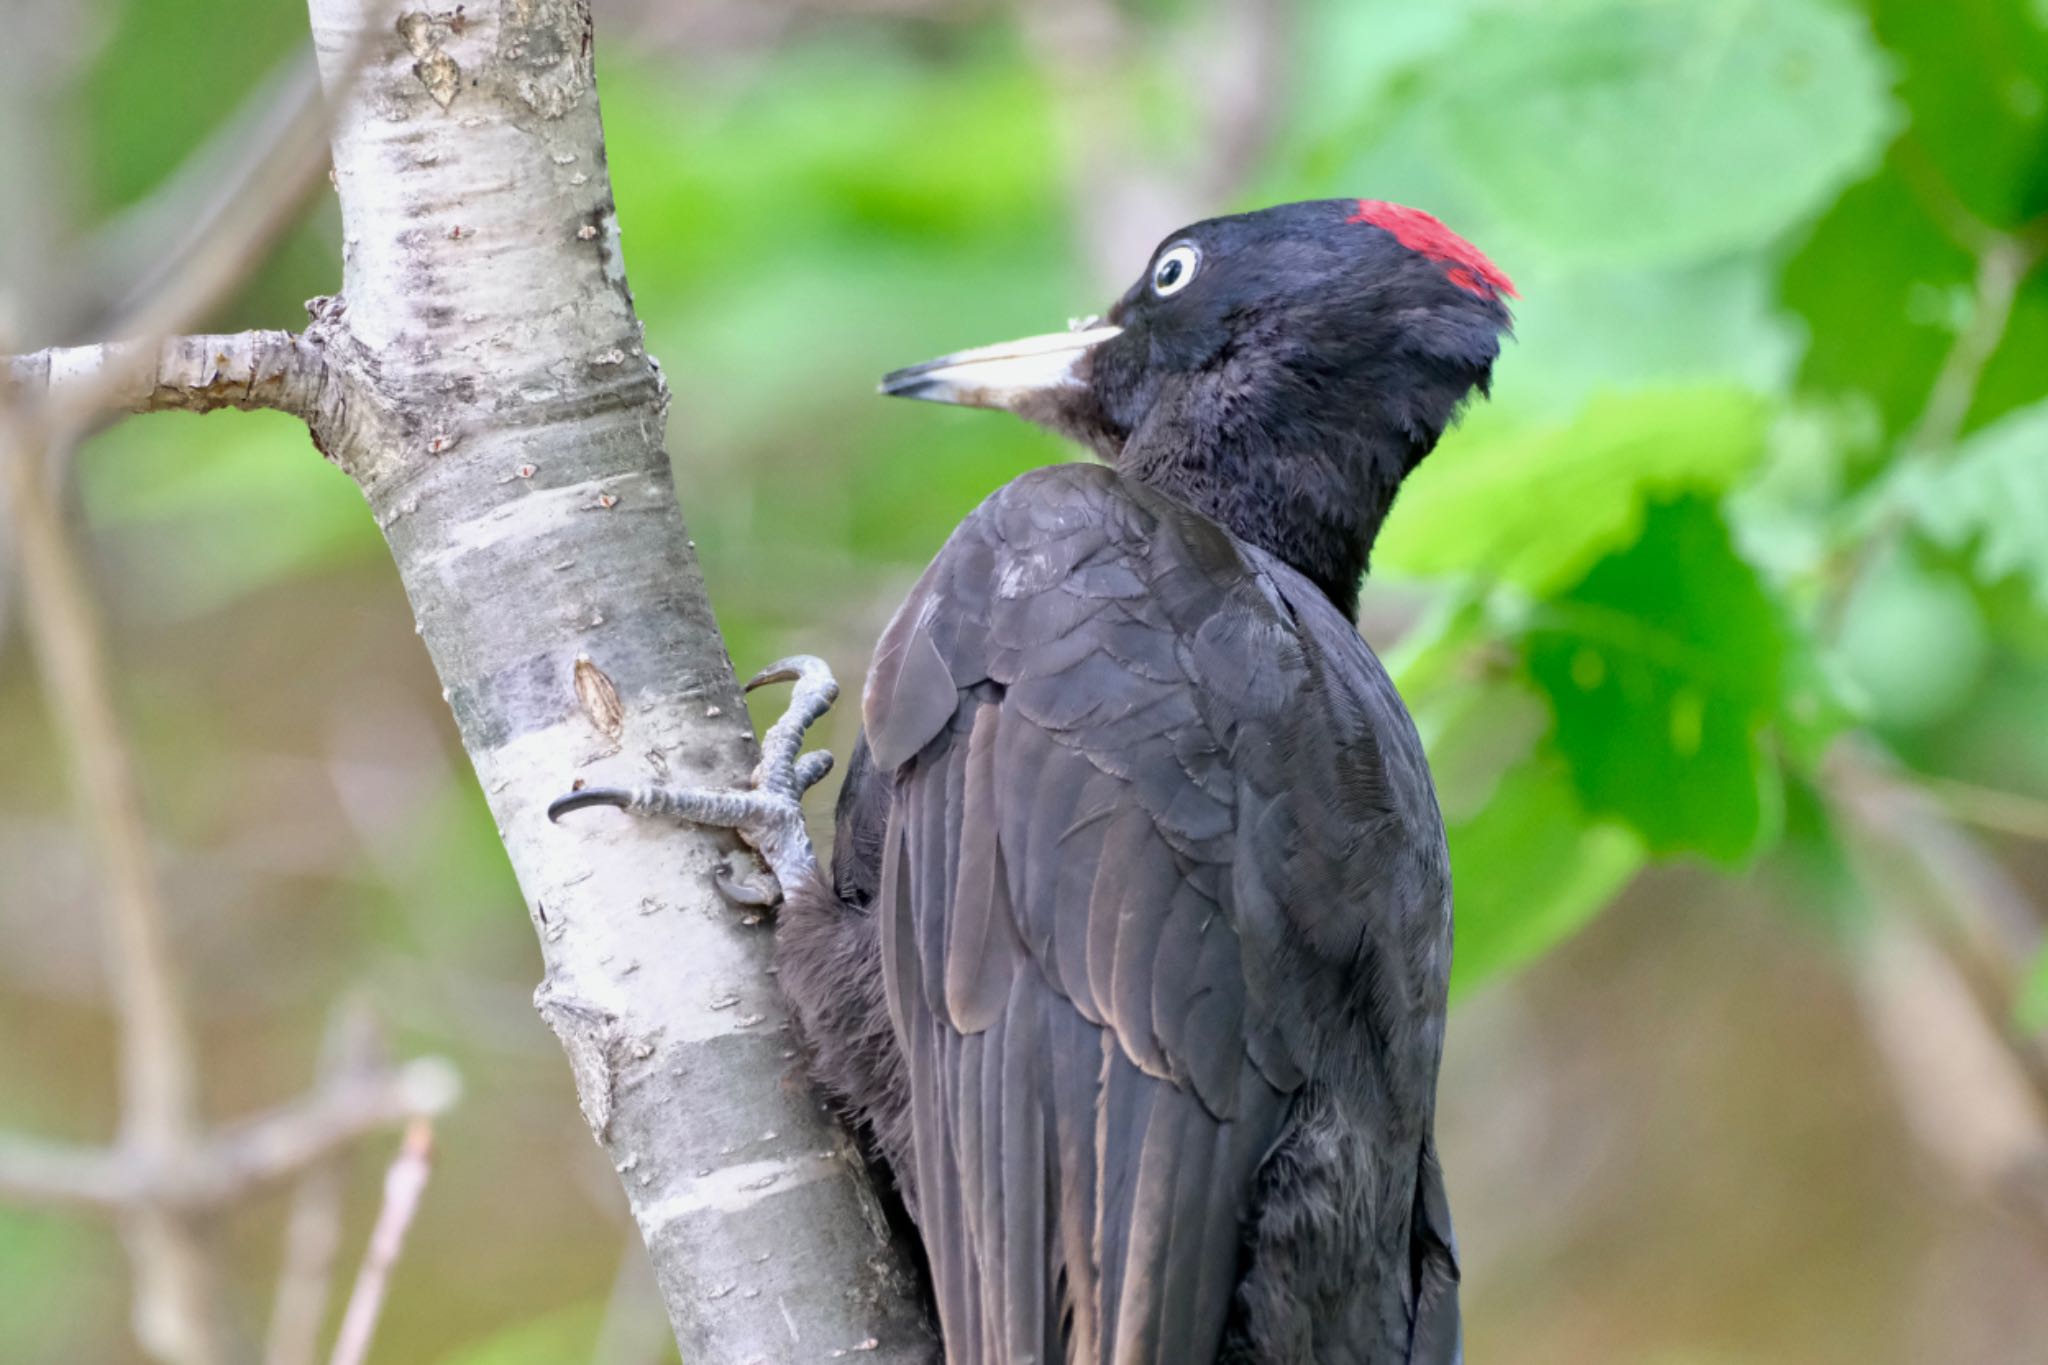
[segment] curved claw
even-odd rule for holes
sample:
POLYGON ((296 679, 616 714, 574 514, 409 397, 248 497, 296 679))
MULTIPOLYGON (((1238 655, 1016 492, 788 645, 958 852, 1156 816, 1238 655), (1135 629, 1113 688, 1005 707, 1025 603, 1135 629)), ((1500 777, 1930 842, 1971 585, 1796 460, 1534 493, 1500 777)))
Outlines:
POLYGON ((722 863, 713 876, 715 887, 733 904, 749 908, 770 909, 782 904, 783 893, 779 883, 771 877, 743 880, 735 874, 729 864, 722 863))
POLYGON ((630 790, 621 788, 594 787, 571 792, 552 801, 546 811, 551 822, 559 822, 563 815, 578 810, 600 806, 608 806, 620 809, 631 809, 634 797, 630 790))
POLYGON ((792 655, 777 661, 762 669, 744 684, 743 691, 751 693, 761 687, 784 682, 813 682, 828 688, 830 699, 836 699, 838 688, 828 665, 820 657, 809 655, 792 655))

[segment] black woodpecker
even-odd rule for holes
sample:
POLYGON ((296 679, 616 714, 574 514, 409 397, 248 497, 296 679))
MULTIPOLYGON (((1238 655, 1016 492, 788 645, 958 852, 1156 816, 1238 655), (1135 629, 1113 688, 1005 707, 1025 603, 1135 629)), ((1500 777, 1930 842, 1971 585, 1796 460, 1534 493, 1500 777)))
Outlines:
POLYGON ((1050 336, 961 352, 888 375, 887 394, 1007 409, 1082 443, 1103 462, 1045 467, 1001 488, 958 526, 877 644, 827 874, 814 860, 796 803, 828 762, 798 747, 837 689, 816 659, 786 660, 755 680, 797 682, 749 792, 586 790, 560 800, 555 812, 600 803, 738 828, 785 889, 776 953, 820 1082, 862 1131, 915 1220, 951 1365, 1441 1365, 1461 1359, 1457 1254, 1432 1130, 1451 945, 1451 886, 1441 817, 1415 726, 1353 618, 1374 538, 1398 490, 1473 390, 1486 392, 1514 287, 1483 255, 1427 214, 1376 200, 1299 203, 1197 223, 1168 237, 1107 316, 1050 336))

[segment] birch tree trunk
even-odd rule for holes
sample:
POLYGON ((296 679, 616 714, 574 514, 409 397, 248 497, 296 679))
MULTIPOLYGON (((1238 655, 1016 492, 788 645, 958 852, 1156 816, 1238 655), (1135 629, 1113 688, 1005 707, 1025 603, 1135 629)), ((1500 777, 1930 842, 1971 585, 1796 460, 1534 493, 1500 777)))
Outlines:
POLYGON ((398 11, 372 0, 309 0, 324 84, 338 101, 332 156, 344 227, 342 292, 313 302, 306 332, 200 337, 49 353, 9 363, 13 384, 48 399, 133 408, 275 407, 302 416, 320 450, 357 480, 385 536, 526 899, 546 967, 535 1002, 568 1054, 585 1118, 612 1160, 647 1246, 684 1358, 691 1365, 856 1358, 898 1362, 934 1360, 937 1351, 901 1257, 849 1143, 804 1083, 770 962, 771 924, 747 924, 710 881, 730 837, 617 817, 550 825, 544 806, 579 778, 598 785, 743 783, 755 745, 675 497, 662 440, 666 391, 631 305, 605 162, 587 0, 475 0, 445 9, 398 11))

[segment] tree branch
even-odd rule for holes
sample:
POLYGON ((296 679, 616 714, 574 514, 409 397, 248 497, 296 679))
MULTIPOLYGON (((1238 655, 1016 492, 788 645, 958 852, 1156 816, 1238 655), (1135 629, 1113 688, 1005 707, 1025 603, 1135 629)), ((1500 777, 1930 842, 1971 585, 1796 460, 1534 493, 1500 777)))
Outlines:
POLYGON ((2017 963, 2031 962, 2041 949, 2041 919, 2024 891, 1968 834, 1950 824, 1934 800, 1864 747, 1844 740, 1830 753, 1826 776, 1831 805, 1846 817, 1852 867, 1880 913, 1864 947, 1859 980, 1874 1039, 1891 1067, 1909 1124, 1927 1147, 1972 1188, 2028 1213, 2032 1230, 2048 1236, 2048 1053, 2011 1026, 2020 983, 2017 963))
MULTIPOLYGON (((281 1265, 263 1351, 263 1365, 314 1365, 341 1241, 345 1190, 345 1167, 338 1155, 312 1163, 298 1176, 286 1224, 281 1265)), ((374 1073, 383 1050, 375 1018, 365 1003, 350 997, 332 1012, 322 1045, 317 1079, 324 1085, 345 1077, 374 1073)))
POLYGON ((719 787, 746 782, 755 746, 676 499, 662 437, 666 395, 627 291, 597 105, 590 14, 585 0, 503 0, 373 22, 370 0, 311 0, 315 42, 331 91, 359 43, 370 56, 337 116, 332 160, 343 212, 344 288, 307 329, 329 369, 310 423, 318 446, 359 482, 384 532, 526 899, 546 967, 535 1001, 568 1053, 585 1117, 619 1173, 685 1358, 705 1363, 817 1358, 873 1339, 875 1362, 929 1361, 935 1350, 907 1269, 848 1141, 802 1082, 770 963, 770 930, 744 925, 711 884, 730 836, 601 818, 555 827, 544 807, 576 779, 630 786, 655 778, 719 787), (573 677, 581 658, 608 683, 620 706, 598 723, 579 703, 573 677), (717 1293, 735 1266, 747 1266, 745 1293, 717 1293))
POLYGON ((396 1263, 431 1171, 432 1127, 427 1119, 416 1119, 408 1126, 398 1154, 386 1174, 382 1207, 376 1220, 330 1358, 331 1365, 364 1365, 382 1308, 391 1269, 396 1263))
POLYGON ((67 430, 100 412, 211 411, 223 408, 280 410, 309 420, 317 410, 325 374, 319 350, 296 334, 274 330, 56 348, 5 359, 0 375, 12 403, 36 413, 43 430, 67 430))
POLYGON ((2022 235, 1995 234, 1982 245, 1978 257, 1971 316, 1946 355, 1929 394, 1928 402, 1904 443, 1909 456, 1944 456, 1957 442, 1985 369, 2004 339, 2021 284, 2041 261, 2040 245, 2022 235))
POLYGON ((1918 774, 1916 781, 1921 790, 1959 822, 2037 842, 2048 842, 2048 800, 2019 793, 1990 788, 1949 778, 1918 774))
POLYGON ((123 1213, 156 1209, 203 1215, 225 1209, 328 1160, 367 1135, 414 1118, 440 1114, 452 1103, 460 1087, 451 1066, 438 1058, 424 1058, 395 1069, 337 1076, 306 1096, 192 1144, 173 1158, 120 1146, 105 1149, 0 1135, 0 1197, 21 1204, 87 1206, 123 1213))

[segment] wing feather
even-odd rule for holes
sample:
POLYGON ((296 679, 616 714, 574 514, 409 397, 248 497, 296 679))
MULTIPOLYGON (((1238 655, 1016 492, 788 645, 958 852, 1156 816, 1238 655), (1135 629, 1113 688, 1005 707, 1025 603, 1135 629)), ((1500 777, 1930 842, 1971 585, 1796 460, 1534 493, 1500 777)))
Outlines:
POLYGON ((949 1359, 957 1365, 1180 1365, 1214 1358, 1230 1311, 1262 1165, 1286 1131, 1296 1094, 1320 1064, 1361 955, 1395 951, 1368 1005, 1399 1011, 1419 949, 1359 921, 1380 877, 1407 875, 1350 840, 1407 837, 1381 791, 1352 779, 1320 698, 1329 687, 1278 569, 1199 517, 1097 468, 1065 466, 1020 479, 965 522, 901 608, 879 647, 865 702, 873 760, 893 784, 877 900, 889 1004, 909 1079, 919 1222, 929 1250, 949 1359))

